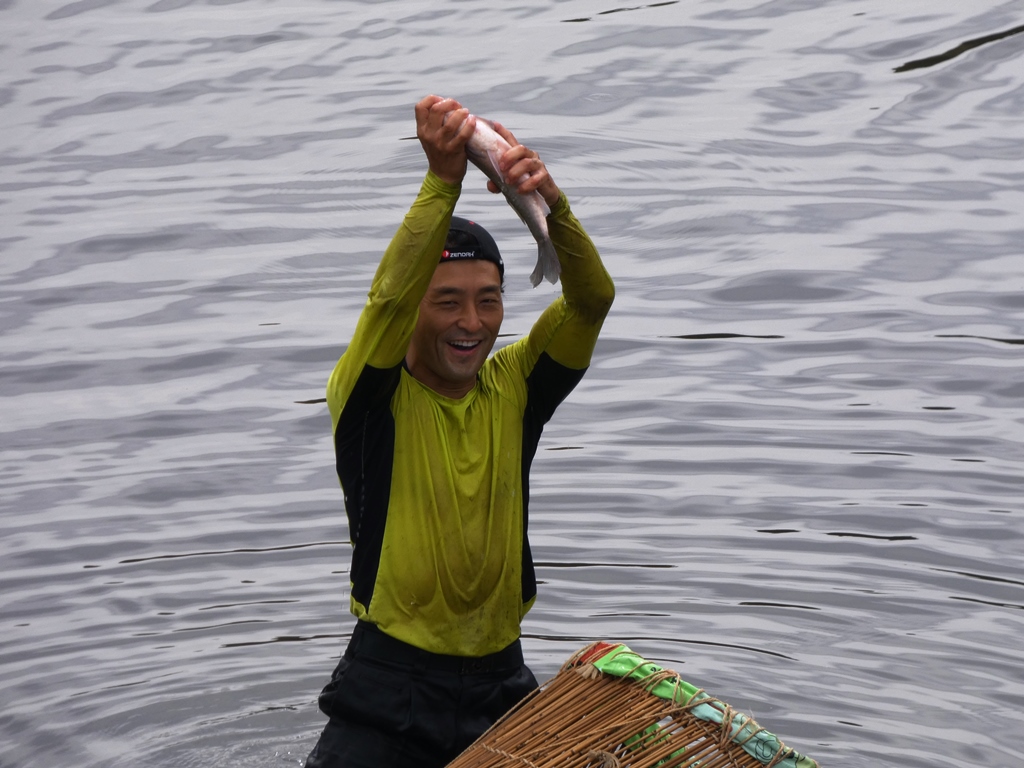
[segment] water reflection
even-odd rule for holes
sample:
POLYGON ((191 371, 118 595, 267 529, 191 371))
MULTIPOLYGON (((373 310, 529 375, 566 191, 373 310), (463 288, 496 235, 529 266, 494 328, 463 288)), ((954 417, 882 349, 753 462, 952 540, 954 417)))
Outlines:
MULTIPOLYGON (((322 397, 326 375, 344 347, 382 248, 419 183, 423 163, 411 133, 411 105, 426 91, 456 94, 476 112, 501 119, 542 150, 615 272, 619 296, 589 375, 548 428, 535 466, 531 524, 542 592, 525 625, 527 654, 542 678, 593 638, 621 639, 747 711, 824 764, 929 766, 1009 763, 1024 690, 1016 673, 1022 624, 1020 485, 1023 456, 1019 194, 1019 12, 1012 3, 981 11, 940 3, 922 14, 902 6, 774 0, 739 9, 710 2, 627 6, 528 2, 511 10, 472 2, 441 8, 425 3, 224 3, 160 0, 139 9, 102 1, 50 7, 0 0, 7 40, 0 94, 6 120, 0 151, 0 236, 2 559, 5 709, 0 719, 0 761, 5 765, 296 765, 321 724, 314 698, 347 636, 347 538, 322 397), (930 67, 891 72, 960 40, 987 41, 930 67)), ((510 263, 505 342, 518 337, 554 293, 525 284, 536 253, 518 222, 481 187, 468 182, 459 208, 492 227, 510 263)))

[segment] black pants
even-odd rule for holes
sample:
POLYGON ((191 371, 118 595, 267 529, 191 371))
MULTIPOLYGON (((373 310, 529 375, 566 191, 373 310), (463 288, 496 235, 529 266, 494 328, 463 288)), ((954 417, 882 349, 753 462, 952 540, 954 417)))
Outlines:
POLYGON ((479 659, 439 655, 417 649, 384 634, 371 625, 359 621, 345 653, 319 698, 319 708, 331 718, 307 760, 305 768, 440 768, 450 762, 511 707, 538 686, 535 677, 524 664, 519 640, 497 653, 479 659))

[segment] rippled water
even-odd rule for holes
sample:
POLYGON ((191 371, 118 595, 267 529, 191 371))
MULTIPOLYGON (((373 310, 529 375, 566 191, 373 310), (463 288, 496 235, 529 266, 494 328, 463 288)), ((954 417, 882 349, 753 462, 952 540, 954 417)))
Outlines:
MULTIPOLYGON (((1023 132, 1024 34, 959 47, 1024 25, 1024 3, 854 0, 685 1, 631 6, 580 0, 512 4, 237 0, 82 0, 66 4, 0 0, 0 328, 1 766, 248 766, 300 764, 323 723, 314 701, 347 639, 347 530, 334 471, 327 412, 316 400, 350 333, 380 252, 415 193, 425 166, 413 135, 412 104, 429 91, 457 97, 477 113, 500 119, 541 152, 600 247, 619 291, 591 372, 548 428, 533 472, 533 542, 543 586, 524 628, 528 658, 543 679, 573 651, 595 638, 621 640, 744 710, 825 765, 1014 766, 1024 725, 1021 636, 1024 627, 1024 417, 1023 132)), ((488 222, 510 263, 505 331, 520 336, 556 289, 527 286, 534 257, 527 232, 473 175, 459 210, 488 222)))

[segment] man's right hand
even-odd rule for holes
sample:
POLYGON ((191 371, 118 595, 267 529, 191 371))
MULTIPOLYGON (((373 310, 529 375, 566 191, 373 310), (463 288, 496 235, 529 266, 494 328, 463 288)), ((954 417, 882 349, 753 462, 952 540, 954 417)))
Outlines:
POLYGON ((427 157, 430 170, 441 179, 452 184, 460 184, 466 172, 467 164, 465 145, 474 132, 476 119, 457 101, 430 95, 421 100, 415 107, 418 137, 427 157))

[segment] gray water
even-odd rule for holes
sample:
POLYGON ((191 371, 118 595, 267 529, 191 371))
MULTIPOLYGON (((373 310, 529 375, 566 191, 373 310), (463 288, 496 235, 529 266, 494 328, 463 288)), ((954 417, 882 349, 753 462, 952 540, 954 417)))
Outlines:
MULTIPOLYGON (((601 250, 619 291, 590 372, 547 429, 533 470, 532 537, 542 591, 523 628, 526 654, 541 680, 594 639, 620 640, 741 709, 826 766, 1017 766, 1024 724, 1024 509, 1024 369, 1024 125, 1024 35, 1011 35, 955 53, 958 45, 1024 25, 1024 3, 932 0, 701 0, 631 5, 595 0, 488 2, 278 0, 0 0, 0 522, 0 766, 298 766, 324 723, 315 701, 348 637, 348 535, 323 403, 325 378, 347 341, 381 251, 416 192, 426 166, 413 133, 412 104, 430 91, 456 97, 478 114, 499 119, 540 152, 601 250), (947 59, 895 72, 901 65, 951 52, 947 59)), ((505 332, 519 337, 558 289, 528 287, 535 251, 525 229, 472 168, 459 210, 486 223, 501 243, 509 269, 505 332)))

